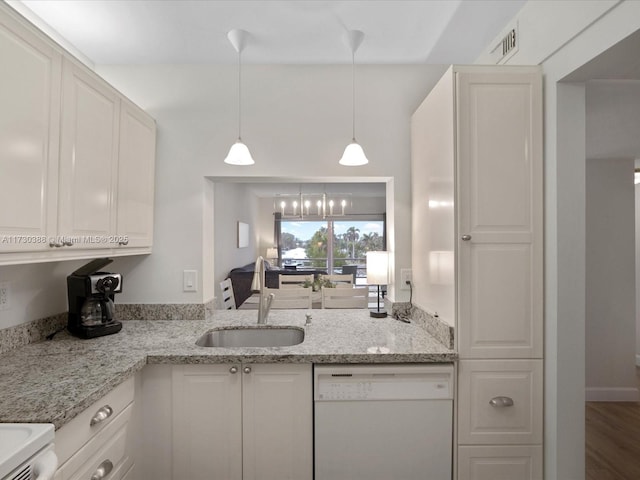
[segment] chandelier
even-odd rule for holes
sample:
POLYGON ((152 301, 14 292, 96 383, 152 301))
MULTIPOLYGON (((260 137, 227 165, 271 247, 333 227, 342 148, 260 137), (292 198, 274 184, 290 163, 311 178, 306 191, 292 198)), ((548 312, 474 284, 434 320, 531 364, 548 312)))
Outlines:
POLYGON ((276 194, 274 201, 274 211, 279 212, 282 218, 309 219, 324 219, 332 217, 343 217, 352 206, 351 198, 351 194, 343 193, 328 194, 326 193, 301 193, 297 194, 276 194))

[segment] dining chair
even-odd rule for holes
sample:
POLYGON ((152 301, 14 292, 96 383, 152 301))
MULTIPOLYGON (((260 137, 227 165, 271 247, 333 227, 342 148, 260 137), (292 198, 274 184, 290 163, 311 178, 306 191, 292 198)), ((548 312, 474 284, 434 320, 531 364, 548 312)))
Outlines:
POLYGON ((343 309, 356 308, 368 308, 368 304, 369 288, 365 286, 361 287, 345 288, 332 288, 322 287, 322 309, 339 308, 343 309))
POLYGON ((223 309, 228 310, 235 310, 236 308, 235 296, 234 295, 233 287, 230 277, 220 282, 220 285, 222 293, 223 309))
POLYGON ((271 304, 272 309, 312 309, 312 288, 308 287, 304 288, 282 288, 281 289, 265 288, 265 295, 274 294, 274 297, 271 304))
POLYGON ((279 274, 279 288, 296 287, 300 287, 306 282, 313 283, 314 279, 313 274, 303 275, 295 275, 279 274))
POLYGON ((341 270, 342 274, 347 274, 352 276, 354 285, 356 283, 356 279, 358 267, 357 265, 344 265, 341 270))
POLYGON ((326 275, 321 275, 321 280, 328 280, 337 286, 341 287, 344 286, 351 287, 353 284, 353 276, 350 274, 328 274, 326 275))

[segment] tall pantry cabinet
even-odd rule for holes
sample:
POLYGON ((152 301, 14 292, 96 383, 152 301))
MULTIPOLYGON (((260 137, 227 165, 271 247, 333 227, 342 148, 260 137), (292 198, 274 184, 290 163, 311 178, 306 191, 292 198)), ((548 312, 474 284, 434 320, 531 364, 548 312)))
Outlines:
POLYGON ((412 116, 412 235, 414 302, 416 306, 454 327, 459 356, 456 412, 457 480, 500 478, 542 479, 543 385, 543 249, 542 79, 539 67, 469 66, 451 66, 412 116))

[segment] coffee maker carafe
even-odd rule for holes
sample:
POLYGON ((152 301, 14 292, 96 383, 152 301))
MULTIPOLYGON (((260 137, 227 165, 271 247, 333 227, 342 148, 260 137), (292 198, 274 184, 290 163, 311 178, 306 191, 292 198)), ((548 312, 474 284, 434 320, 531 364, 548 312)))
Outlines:
POLYGON ((99 270, 113 261, 109 258, 95 259, 67 276, 68 300, 69 304, 68 329, 73 335, 87 339, 116 333, 121 330, 122 324, 114 319, 114 294, 122 292, 122 276, 118 274, 103 272, 99 270))

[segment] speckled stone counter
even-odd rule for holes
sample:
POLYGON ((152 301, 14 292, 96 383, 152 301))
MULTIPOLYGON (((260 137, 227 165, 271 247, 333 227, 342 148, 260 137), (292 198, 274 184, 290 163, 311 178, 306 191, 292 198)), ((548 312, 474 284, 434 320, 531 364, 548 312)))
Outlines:
POLYGON ((148 364, 192 364, 241 362, 250 363, 397 363, 452 362, 457 358, 457 354, 437 341, 418 325, 404 323, 392 318, 372 319, 366 311, 342 310, 312 310, 312 325, 305 326, 305 310, 273 310, 269 317, 269 325, 291 325, 305 328, 305 339, 301 344, 288 347, 217 348, 195 346, 195 341, 208 330, 223 326, 247 326, 256 324, 256 311, 216 311, 212 319, 188 321, 126 321, 120 333, 84 341, 60 332, 53 340, 31 344, 0 356, 0 422, 32 423, 37 422, 53 423, 58 428, 148 364))

